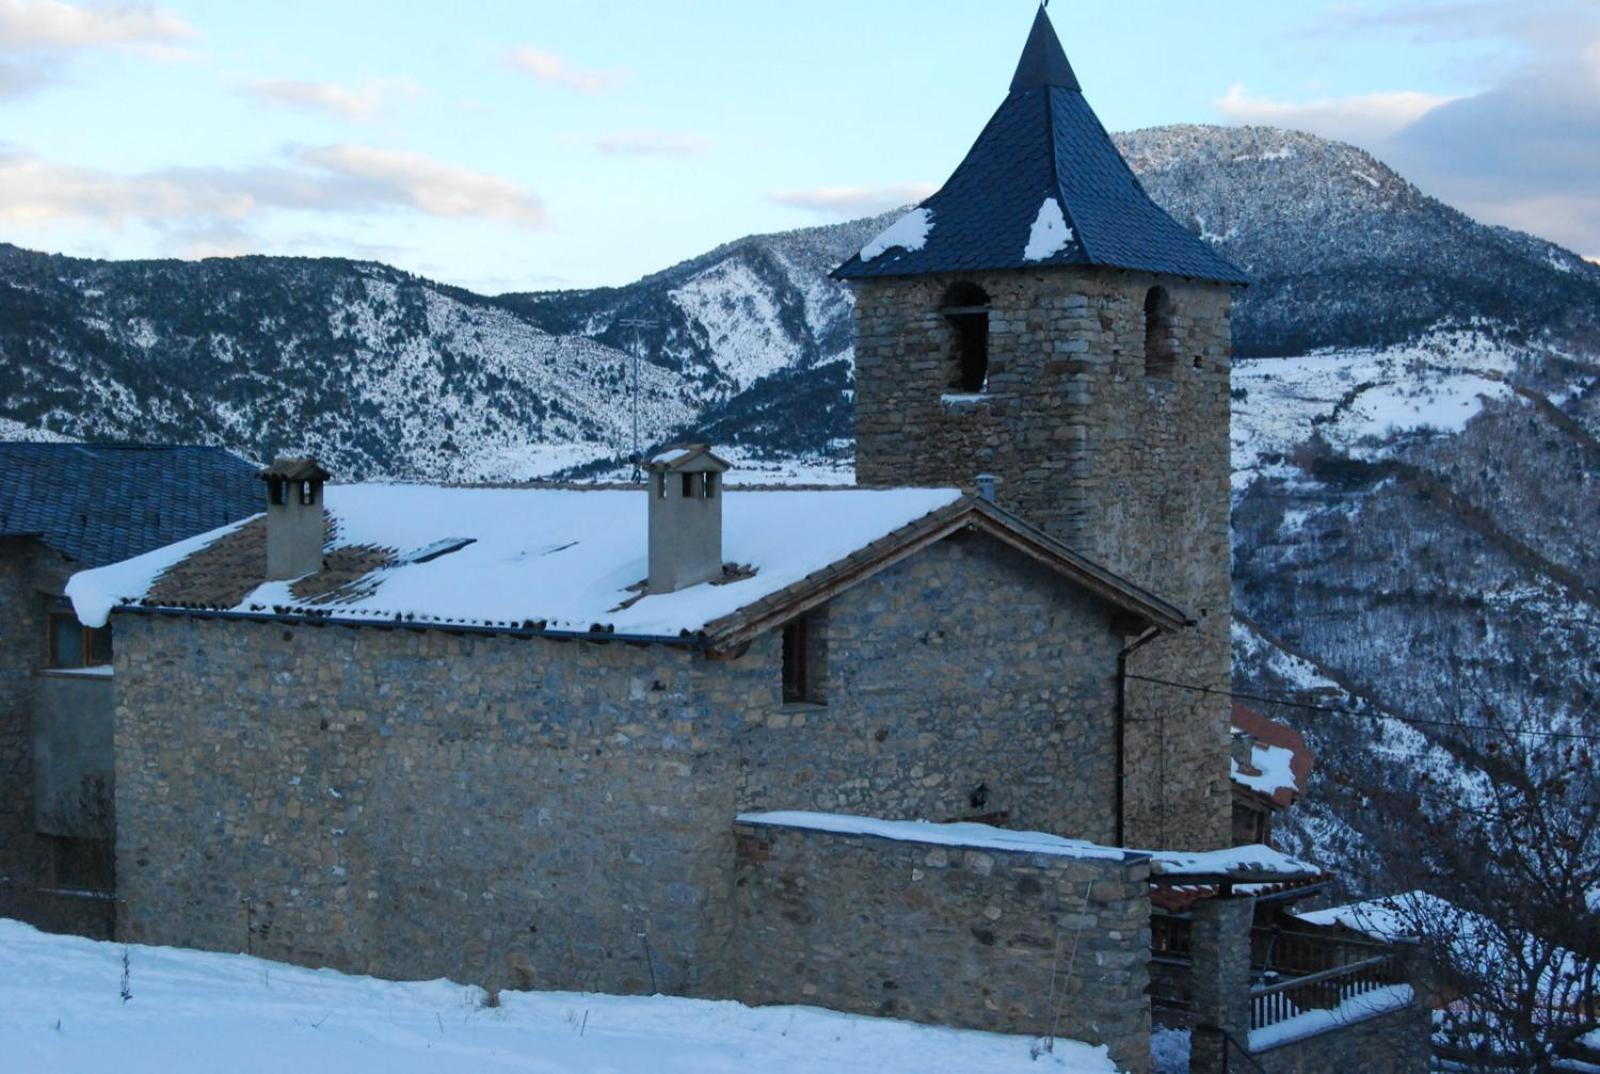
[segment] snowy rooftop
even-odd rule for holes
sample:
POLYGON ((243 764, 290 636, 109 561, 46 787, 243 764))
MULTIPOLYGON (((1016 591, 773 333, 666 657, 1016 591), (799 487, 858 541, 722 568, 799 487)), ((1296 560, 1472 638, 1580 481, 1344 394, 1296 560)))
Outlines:
POLYGON ((1267 799, 1280 808, 1286 808, 1306 792, 1315 759, 1299 732, 1235 702, 1231 722, 1235 734, 1249 734, 1253 739, 1249 762, 1243 765, 1237 760, 1230 760, 1230 776, 1234 783, 1267 799))
POLYGON ((1253 844, 1211 851, 1195 852, 1162 850, 1153 852, 1152 875, 1159 877, 1184 877, 1245 876, 1288 880, 1322 876, 1322 869, 1262 844, 1253 844))
POLYGON ((331 528, 324 571, 293 582, 262 582, 265 516, 258 516, 111 566, 76 574, 66 590, 81 620, 99 626, 120 605, 206 609, 248 614, 311 615, 339 621, 420 623, 581 631, 601 628, 628 636, 672 637, 701 631, 706 625, 794 584, 903 527, 962 500, 959 491, 946 489, 730 491, 724 499, 724 559, 751 569, 733 581, 644 596, 635 588, 647 575, 647 500, 643 490, 501 489, 363 484, 327 487, 324 500, 331 528))

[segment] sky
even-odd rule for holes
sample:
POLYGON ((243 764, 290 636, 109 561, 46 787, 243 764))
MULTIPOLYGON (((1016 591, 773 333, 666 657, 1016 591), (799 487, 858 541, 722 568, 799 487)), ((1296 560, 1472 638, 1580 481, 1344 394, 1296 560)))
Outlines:
MULTIPOLYGON (((1036 0, 676 0, 316 0, 174 0, 154 5, 29 0, 0 0, 0 240, 39 250, 102 258, 229 256, 250 253, 368 258, 484 292, 623 284, 743 235, 843 220, 921 200, 949 175, 1002 99, 1036 9, 1036 0)), ((1480 219, 1527 230, 1600 258, 1600 0, 1148 0, 1139 4, 1056 0, 1049 11, 1092 105, 1113 132, 1170 123, 1261 123, 1307 130, 1368 148, 1422 188, 1480 219)))

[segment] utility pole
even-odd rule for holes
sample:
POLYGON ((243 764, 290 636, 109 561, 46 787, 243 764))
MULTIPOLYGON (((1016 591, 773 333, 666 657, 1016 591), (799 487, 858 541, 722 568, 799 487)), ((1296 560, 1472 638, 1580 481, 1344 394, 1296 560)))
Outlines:
POLYGON ((634 329, 634 345, 632 357, 632 456, 633 464, 631 480, 636 484, 642 480, 640 465, 639 390, 639 368, 643 346, 642 339, 642 331, 647 328, 654 328, 658 322, 654 319, 633 317, 620 319, 617 323, 619 327, 634 329))

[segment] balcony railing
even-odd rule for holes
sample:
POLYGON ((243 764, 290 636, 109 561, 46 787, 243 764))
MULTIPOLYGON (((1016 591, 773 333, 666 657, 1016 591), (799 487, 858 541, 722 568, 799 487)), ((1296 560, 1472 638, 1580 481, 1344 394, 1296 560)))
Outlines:
POLYGON ((1307 974, 1257 985, 1251 989, 1251 1030, 1257 1030, 1315 1010, 1335 1010, 1357 997, 1405 982, 1402 969, 1394 955, 1378 955, 1307 974))

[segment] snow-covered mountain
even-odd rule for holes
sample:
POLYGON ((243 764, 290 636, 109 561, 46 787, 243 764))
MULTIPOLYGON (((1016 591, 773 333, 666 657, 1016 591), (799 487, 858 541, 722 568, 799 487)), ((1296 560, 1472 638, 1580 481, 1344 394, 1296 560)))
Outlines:
MULTIPOLYGON (((1330 792, 1374 778, 1474 787, 1477 759, 1444 725, 1516 718, 1536 727, 1600 731, 1600 549, 1589 536, 1600 509, 1600 268, 1544 240, 1478 223, 1430 198, 1365 152, 1303 134, 1260 128, 1171 127, 1126 134, 1120 142, 1153 197, 1255 277, 1236 307, 1235 450, 1236 679, 1241 692, 1308 697, 1377 714, 1374 719, 1259 705, 1307 731, 1325 761, 1323 803, 1303 812, 1294 836, 1315 847, 1362 849, 1361 796, 1330 792)), ((0 247, 0 416, 17 428, 76 437, 220 442, 259 459, 281 449, 314 449, 340 476, 510 480, 612 469, 629 449, 631 353, 642 353, 641 422, 646 446, 691 431, 729 447, 742 461, 812 478, 848 471, 851 426, 850 295, 825 274, 887 224, 883 218, 739 240, 625 287, 481 297, 368 262, 259 258, 194 262, 97 263, 0 247)))

